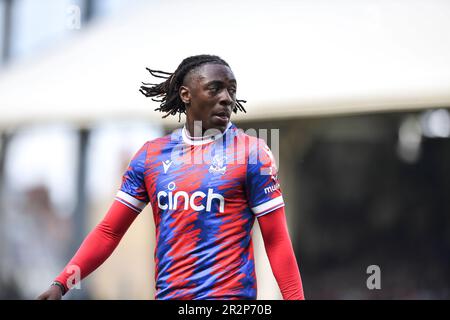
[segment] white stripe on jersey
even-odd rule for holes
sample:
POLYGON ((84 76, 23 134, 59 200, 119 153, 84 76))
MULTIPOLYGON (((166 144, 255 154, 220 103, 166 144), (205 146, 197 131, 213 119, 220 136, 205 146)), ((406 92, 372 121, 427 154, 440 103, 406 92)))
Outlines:
MULTIPOLYGON (((147 203, 141 201, 122 191, 118 191, 116 195, 116 198, 120 199, 130 204, 139 210, 143 210, 147 204, 147 203)), ((127 204, 125 203, 124 203, 125 205, 127 204)))
POLYGON ((270 212, 280 207, 284 206, 284 203, 283 198, 281 195, 277 197, 259 205, 255 207, 251 208, 254 214, 258 217, 270 212))

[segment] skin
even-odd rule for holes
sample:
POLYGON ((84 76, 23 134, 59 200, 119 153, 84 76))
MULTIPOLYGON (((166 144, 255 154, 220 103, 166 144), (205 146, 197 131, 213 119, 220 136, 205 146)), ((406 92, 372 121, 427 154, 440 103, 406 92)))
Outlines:
POLYGON ((204 64, 189 72, 184 79, 183 86, 180 87, 179 94, 186 107, 186 126, 191 136, 197 136, 217 133, 225 131, 231 118, 232 110, 236 102, 236 95, 237 83, 233 73, 229 67, 218 64, 204 64), (201 121, 202 127, 195 128, 194 121, 201 121))
POLYGON ((36 298, 39 300, 61 300, 62 298, 62 294, 61 290, 58 286, 52 285, 51 285, 48 290, 47 290, 36 298))

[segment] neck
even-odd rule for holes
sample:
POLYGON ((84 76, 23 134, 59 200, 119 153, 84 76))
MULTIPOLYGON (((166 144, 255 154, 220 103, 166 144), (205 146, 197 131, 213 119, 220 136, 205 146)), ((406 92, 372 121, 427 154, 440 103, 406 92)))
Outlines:
POLYGON ((191 121, 187 118, 184 126, 185 130, 185 134, 189 137, 194 139, 198 138, 199 139, 207 139, 211 137, 219 135, 223 135, 227 129, 231 126, 231 122, 228 122, 227 126, 224 128, 211 128, 207 130, 203 127, 202 122, 199 120, 193 120, 191 121))
POLYGON ((205 130, 203 126, 202 125, 201 121, 193 119, 189 117, 186 120, 185 126, 190 137, 202 137, 205 132, 205 130))

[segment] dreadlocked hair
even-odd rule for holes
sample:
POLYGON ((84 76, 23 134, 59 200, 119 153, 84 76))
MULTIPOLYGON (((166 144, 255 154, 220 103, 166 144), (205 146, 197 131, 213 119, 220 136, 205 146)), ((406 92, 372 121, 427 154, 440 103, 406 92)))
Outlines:
MULTIPOLYGON (((166 80, 158 84, 141 82, 143 83, 139 91, 147 97, 151 97, 152 101, 160 102, 160 106, 154 110, 166 113, 163 118, 173 115, 179 114, 179 122, 181 119, 181 114, 186 112, 185 104, 184 104, 179 95, 179 90, 183 83, 185 76, 192 70, 204 64, 220 64, 229 67, 228 63, 219 57, 214 55, 196 55, 184 59, 175 71, 172 73, 146 68, 153 77, 164 79, 166 80)), ((237 99, 233 106, 233 112, 237 113, 238 110, 246 113, 246 111, 242 104, 246 102, 245 100, 239 100, 237 99)))

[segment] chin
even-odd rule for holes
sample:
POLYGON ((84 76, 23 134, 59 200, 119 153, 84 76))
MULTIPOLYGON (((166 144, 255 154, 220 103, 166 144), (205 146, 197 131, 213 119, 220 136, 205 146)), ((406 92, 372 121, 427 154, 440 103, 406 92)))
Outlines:
POLYGON ((229 123, 229 119, 228 121, 211 121, 209 124, 208 129, 211 130, 213 129, 218 130, 222 132, 224 132, 227 127, 229 123))
POLYGON ((221 124, 222 125, 217 125, 213 126, 213 128, 218 130, 222 132, 224 132, 226 129, 228 125, 228 123, 227 123, 223 125, 221 124))

